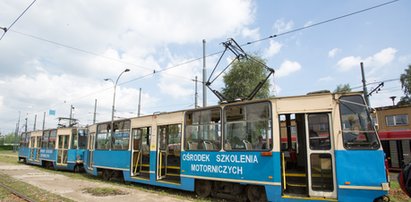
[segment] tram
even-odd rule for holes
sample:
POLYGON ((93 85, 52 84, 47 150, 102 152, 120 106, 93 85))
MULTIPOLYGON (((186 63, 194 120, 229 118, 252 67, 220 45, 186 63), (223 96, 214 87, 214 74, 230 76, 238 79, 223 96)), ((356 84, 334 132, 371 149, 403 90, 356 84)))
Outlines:
POLYGON ((283 97, 249 101, 243 101, 196 109, 156 114, 96 124, 89 127, 88 145, 85 159, 86 171, 93 175, 101 175, 107 180, 117 176, 127 182, 141 183, 196 192, 200 197, 214 196, 231 198, 232 200, 269 201, 296 201, 301 200, 324 201, 382 201, 387 200, 389 185, 384 160, 384 153, 376 131, 370 117, 370 113, 360 93, 337 94, 329 93, 318 93, 299 96, 283 97))
POLYGON ((62 128, 24 132, 21 134, 21 138, 18 154, 18 159, 28 164, 39 165, 50 169, 69 170, 79 172, 83 169, 83 158, 87 143, 87 128, 75 127, 68 127, 66 128, 62 128))
POLYGON ((383 149, 385 152, 390 170, 399 171, 406 165, 411 162, 411 130, 399 130, 395 131, 380 131, 379 134, 383 149))

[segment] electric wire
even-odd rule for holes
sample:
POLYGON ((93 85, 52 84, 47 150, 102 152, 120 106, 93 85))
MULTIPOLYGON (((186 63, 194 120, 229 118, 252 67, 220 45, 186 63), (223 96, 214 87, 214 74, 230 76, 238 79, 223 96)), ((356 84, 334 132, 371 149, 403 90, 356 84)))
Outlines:
POLYGON ((1 41, 9 29, 23 16, 26 12, 36 1, 37 0, 33 0, 33 2, 18 16, 11 24, 8 28, 0 28, 4 31, 1 37, 0 38, 1 41))
MULTIPOLYGON (((340 16, 326 20, 307 26, 302 27, 281 33, 272 35, 267 37, 248 42, 240 46, 252 45, 251 44, 267 40, 273 38, 296 32, 317 26, 334 21, 351 16, 361 13, 387 5, 398 1, 400 0, 394 0, 380 4, 367 8, 357 11, 340 16)), ((29 34, 13 30, 12 31, 19 34, 39 40, 54 44, 63 47, 85 53, 87 54, 105 58, 111 60, 138 67, 150 70, 152 69, 144 67, 131 63, 126 62, 113 58, 105 56, 100 55, 95 53, 71 46, 60 43, 29 34)), ((162 69, 158 70, 153 69, 153 72, 118 84, 119 85, 123 85, 135 81, 140 80, 154 74, 163 72, 197 61, 203 59, 203 57, 199 57, 194 59, 162 69)), ((109 89, 109 88, 101 90, 97 92, 90 93, 86 95, 79 97, 78 99, 84 98, 99 92, 109 89)), ((34 0, 30 5, 12 24, 9 28, 21 17, 36 0, 34 0)), ((224 51, 219 51, 204 56, 207 58, 221 53, 224 51)))
POLYGON ((370 7, 360 10, 350 13, 340 16, 322 21, 306 26, 295 29, 277 34, 271 35, 267 37, 259 39, 242 44, 242 46, 249 45, 258 42, 266 40, 280 36, 288 34, 310 28, 327 23, 338 20, 344 18, 361 13, 378 8, 398 1, 400 0, 394 0, 392 1, 391 1, 380 4, 370 7))

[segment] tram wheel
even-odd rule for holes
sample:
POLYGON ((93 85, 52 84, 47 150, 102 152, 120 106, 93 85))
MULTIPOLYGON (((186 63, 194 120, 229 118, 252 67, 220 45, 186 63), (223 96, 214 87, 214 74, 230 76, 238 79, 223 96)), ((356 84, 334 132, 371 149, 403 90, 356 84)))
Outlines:
POLYGON ((74 168, 74 172, 76 173, 80 173, 81 169, 82 168, 78 165, 77 164, 74 168))
POLYGON ((250 202, 263 202, 267 201, 266 196, 266 195, 264 187, 260 186, 256 186, 252 185, 247 188, 247 196, 250 202))
POLYGON ((54 170, 54 166, 52 162, 47 162, 46 164, 46 168, 52 170, 54 170))
POLYGON ((195 185, 195 191, 198 196, 202 198, 208 197, 211 193, 212 189, 211 184, 211 182, 206 180, 196 180, 195 185))
POLYGON ((107 181, 109 181, 111 177, 112 173, 110 170, 103 170, 102 175, 103 179, 107 181))

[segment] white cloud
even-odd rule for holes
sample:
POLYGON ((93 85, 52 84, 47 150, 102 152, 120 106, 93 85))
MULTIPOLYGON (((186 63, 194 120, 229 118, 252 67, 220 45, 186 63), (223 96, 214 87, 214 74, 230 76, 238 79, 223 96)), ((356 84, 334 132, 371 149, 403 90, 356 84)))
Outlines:
POLYGON ((283 19, 278 19, 280 20, 276 20, 274 24, 275 33, 279 34, 282 33, 286 32, 292 29, 294 25, 294 22, 292 20, 288 21, 286 21, 283 19))
MULTIPOLYGON (((9 122, 10 114, 20 111, 41 112, 50 108, 56 108, 58 114, 66 116, 69 108, 66 104, 73 103, 76 107, 76 116, 85 117, 86 121, 92 117, 89 113, 94 107, 94 98, 98 99, 99 121, 109 120, 112 98, 111 83, 104 83, 103 78, 117 78, 118 74, 126 68, 132 69, 129 73, 123 75, 119 83, 142 76, 170 65, 174 65, 197 56, 190 46, 201 43, 202 38, 210 41, 241 36, 252 39, 259 38, 260 28, 247 28, 253 23, 257 5, 251 0, 208 1, 210 0, 188 1, 177 0, 172 2, 164 0, 156 1, 145 0, 141 1, 121 0, 116 2, 92 0, 86 1, 74 0, 62 2, 54 1, 47 2, 39 1, 13 27, 14 32, 10 32, 2 39, 0 49, 0 80, 6 82, 0 84, 0 91, 3 97, 3 111, 0 115, 0 119, 4 124, 3 128, 15 128, 15 119, 9 122), (67 48, 19 34, 17 31, 40 37, 44 39, 67 45, 73 48, 67 48), (176 56, 164 58, 163 51, 172 46, 176 56), (32 109, 25 108, 30 105, 32 109)), ((187 77, 193 79, 202 63, 199 61, 185 66, 172 69, 141 82, 134 82, 117 88, 116 111, 122 117, 128 112, 137 110, 138 90, 131 88, 143 86, 143 110, 148 109, 165 96, 176 98, 183 96, 188 97, 193 94, 194 82, 187 81, 187 77)), ((16 13, 27 7, 26 3, 10 0, 0 1, 0 8, 4 8, 0 14, 0 18, 11 23, 16 13)), ((54 116, 47 121, 55 123, 54 116)))
POLYGON ((371 56, 364 58, 362 58, 358 56, 349 56, 342 59, 337 63, 338 68, 342 71, 347 71, 360 66, 360 62, 362 62, 366 65, 371 68, 380 68, 390 63, 394 60, 397 50, 393 48, 385 48, 371 56))
POLYGON ((244 28, 241 32, 241 33, 244 38, 248 38, 254 40, 256 40, 260 38, 259 28, 251 29, 250 29, 246 27, 247 28, 244 28))
MULTIPOLYGON (((198 60, 198 61, 181 66, 178 68, 173 68, 164 73, 160 74, 160 80, 158 84, 160 91, 166 95, 170 96, 175 99, 191 98, 189 97, 194 93, 193 88, 195 83, 192 81, 196 76, 201 77, 200 67, 202 66, 202 61, 198 60)), ((174 65, 175 64, 181 64, 192 59, 187 59, 175 56, 168 52, 167 54, 170 60, 170 62, 166 68, 174 65)), ((198 78, 199 80, 202 78, 198 78)))
POLYGON ((275 76, 278 78, 284 77, 289 75, 300 70, 301 69, 301 65, 298 62, 286 60, 280 65, 280 68, 275 72, 275 76))
POLYGON ((326 77, 319 78, 318 81, 319 82, 324 82, 333 81, 334 79, 334 78, 330 76, 326 76, 326 77))
POLYGON ((277 52, 278 54, 281 48, 282 48, 282 44, 276 41, 272 40, 270 40, 270 44, 268 48, 265 50, 264 54, 263 54, 265 58, 269 58, 277 54, 277 52))
POLYGON ((312 25, 315 23, 312 21, 307 21, 304 25, 304 27, 307 27, 312 25))
POLYGON ((2 96, 0 96, 0 111, 4 110, 3 109, 3 103, 4 97, 2 96))
POLYGON ((337 55, 336 54, 340 52, 342 50, 338 48, 334 48, 328 52, 328 57, 333 58, 337 55))
POLYGON ((349 56, 350 57, 346 57, 338 61, 337 65, 340 69, 342 71, 347 71, 357 66, 357 67, 361 64, 359 63, 363 60, 359 57, 349 56))

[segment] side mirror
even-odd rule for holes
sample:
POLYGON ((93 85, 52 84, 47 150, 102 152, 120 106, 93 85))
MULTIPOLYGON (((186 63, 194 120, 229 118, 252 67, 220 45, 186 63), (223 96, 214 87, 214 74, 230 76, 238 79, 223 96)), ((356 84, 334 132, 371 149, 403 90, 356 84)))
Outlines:
POLYGON ((379 126, 378 123, 375 123, 374 126, 377 131, 379 130, 379 126))

